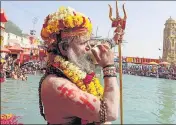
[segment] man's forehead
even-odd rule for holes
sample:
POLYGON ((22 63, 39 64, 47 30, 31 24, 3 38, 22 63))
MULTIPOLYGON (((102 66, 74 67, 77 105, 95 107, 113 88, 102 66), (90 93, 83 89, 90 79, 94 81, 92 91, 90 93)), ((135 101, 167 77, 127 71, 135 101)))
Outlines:
POLYGON ((78 37, 79 40, 78 41, 79 43, 83 43, 90 40, 90 36, 86 35, 88 36, 82 36, 78 37))
POLYGON ((85 43, 89 42, 90 45, 94 45, 103 44, 108 44, 108 46, 110 46, 109 43, 110 44, 107 40, 95 39, 91 39, 91 37, 89 36, 76 36, 78 37, 73 37, 68 40, 71 41, 77 44, 85 43))
POLYGON ((90 40, 90 36, 75 36, 77 37, 73 37, 72 40, 70 39, 72 41, 78 44, 88 42, 90 40))

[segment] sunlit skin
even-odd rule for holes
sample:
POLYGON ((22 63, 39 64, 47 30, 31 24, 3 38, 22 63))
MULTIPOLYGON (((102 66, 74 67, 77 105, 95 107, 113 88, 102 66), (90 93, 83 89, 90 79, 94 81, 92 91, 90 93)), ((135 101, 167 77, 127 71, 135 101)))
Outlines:
MULTIPOLYGON (((100 120, 99 112, 100 110, 100 101, 97 97, 90 94, 81 90, 74 84, 70 81, 66 79, 57 77, 54 75, 48 75, 43 82, 41 91, 43 106, 44 104, 44 111, 46 116, 46 120, 51 124, 63 124, 67 122, 68 122, 65 118, 67 117, 76 116, 82 119, 88 120, 90 122, 99 122, 100 120)), ((116 120, 118 115, 119 99, 119 90, 116 77, 105 77, 104 80, 105 87, 104 94, 104 100, 106 100, 107 106, 107 119, 108 121, 112 121, 116 120)), ((100 53, 99 53, 95 50, 91 50, 100 66, 103 67, 109 64, 113 64, 114 62, 114 56, 113 52, 108 50, 107 48, 102 45, 97 46, 99 47, 100 53)), ((76 40, 69 43, 69 46, 72 47, 75 52, 78 56, 87 52, 87 49, 85 49, 87 46, 87 42, 81 39, 74 39, 76 40)), ((54 56, 50 56, 50 60, 53 60, 54 56)))

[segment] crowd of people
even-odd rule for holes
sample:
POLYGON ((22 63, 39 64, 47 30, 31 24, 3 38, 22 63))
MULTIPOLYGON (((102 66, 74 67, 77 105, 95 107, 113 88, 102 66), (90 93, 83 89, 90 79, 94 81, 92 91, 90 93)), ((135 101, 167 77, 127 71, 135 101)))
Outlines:
POLYGON ((41 62, 39 61, 34 61, 28 62, 22 65, 21 66, 18 62, 17 64, 17 60, 10 56, 6 56, 3 60, 3 58, 1 58, 0 65, 0 82, 4 82, 6 79, 7 78, 11 78, 17 80, 17 79, 19 80, 26 81, 28 77, 27 78, 27 74, 33 74, 35 75, 37 71, 39 71, 43 73, 44 73, 44 71, 41 67, 41 62))
MULTIPOLYGON (((43 74, 44 72, 45 74, 45 69, 42 68, 42 62, 38 61, 31 61, 24 64, 20 66, 17 62, 16 64, 16 59, 15 59, 10 56, 9 56, 4 59, 1 58, 0 65, 0 82, 4 82, 6 78, 13 78, 11 79, 26 81, 28 77, 27 78, 27 74, 31 74, 35 75, 38 72, 43 74)), ((135 64, 123 64, 123 74, 133 75, 149 77, 161 78, 168 79, 176 80, 176 65, 168 65, 170 66, 162 65, 153 65, 135 64)), ((117 64, 116 66, 118 71, 119 68, 117 64)))
MULTIPOLYGON (((127 65, 123 65, 123 74, 135 75, 140 76, 151 77, 160 78, 169 79, 176 80, 176 65, 166 65, 168 66, 164 65, 145 65, 141 64, 143 65, 137 64, 125 64, 127 65)), ((117 69, 118 71, 118 67, 117 65, 117 69)))

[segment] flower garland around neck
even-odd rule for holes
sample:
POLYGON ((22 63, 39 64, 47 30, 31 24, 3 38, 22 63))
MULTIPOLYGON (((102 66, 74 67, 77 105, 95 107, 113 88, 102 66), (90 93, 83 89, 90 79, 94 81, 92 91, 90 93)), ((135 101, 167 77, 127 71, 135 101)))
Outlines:
POLYGON ((63 58, 60 56, 56 56, 54 60, 54 63, 51 65, 55 67, 55 68, 59 68, 73 83, 79 88, 84 91, 94 95, 95 96, 101 99, 103 96, 103 91, 104 93, 103 89, 104 90, 98 78, 96 77, 94 72, 93 72, 89 74, 88 74, 85 72, 84 72, 78 67, 72 63, 68 61, 67 61, 63 58))

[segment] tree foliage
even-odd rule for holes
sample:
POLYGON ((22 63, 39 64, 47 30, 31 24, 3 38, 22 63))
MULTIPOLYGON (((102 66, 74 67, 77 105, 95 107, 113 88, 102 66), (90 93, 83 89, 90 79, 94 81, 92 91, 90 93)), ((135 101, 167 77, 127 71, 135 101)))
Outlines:
POLYGON ((5 25, 5 31, 8 33, 12 33, 18 36, 22 36, 22 30, 15 24, 11 21, 9 20, 5 25))

